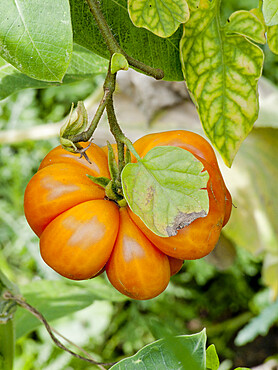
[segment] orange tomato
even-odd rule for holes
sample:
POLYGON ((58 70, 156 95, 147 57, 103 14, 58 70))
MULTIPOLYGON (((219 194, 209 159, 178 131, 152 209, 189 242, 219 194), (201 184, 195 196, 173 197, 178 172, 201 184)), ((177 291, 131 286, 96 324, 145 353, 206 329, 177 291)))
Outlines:
POLYGON ((26 188, 24 199, 24 208, 26 217, 31 227, 40 239, 40 252, 45 262, 62 276, 75 280, 88 279, 98 275, 105 269, 108 277, 113 286, 124 294, 134 299, 150 299, 161 293, 168 285, 170 276, 178 272, 182 266, 184 259, 201 258, 213 249, 218 239, 223 224, 229 217, 227 205, 231 200, 224 184, 213 150, 207 142, 196 134, 180 131, 167 133, 148 135, 137 141, 134 145, 139 154, 143 156, 155 145, 174 145, 190 151, 202 162, 210 177, 207 186, 209 201, 209 212, 206 217, 197 219, 188 226, 178 231, 178 235, 164 239, 152 233, 136 215, 127 207, 120 208, 115 202, 106 198, 104 189, 92 182, 87 175, 110 178, 106 151, 92 143, 86 152, 91 162, 89 163, 78 155, 66 151, 59 146, 48 153, 42 162, 37 173, 32 178, 26 188))
POLYGON ((39 167, 39 170, 46 166, 55 164, 60 163, 69 164, 76 164, 80 167, 84 167, 92 176, 100 176, 109 177, 109 173, 106 155, 102 155, 104 154, 102 149, 96 145, 92 143, 89 145, 80 143, 84 147, 89 146, 86 152, 91 162, 90 164, 83 156, 81 159, 79 154, 70 153, 59 146, 50 151, 42 161, 39 167))
POLYGON ((170 277, 170 267, 168 257, 155 247, 151 243, 131 220, 128 214, 127 208, 120 208, 120 224, 119 233, 111 256, 106 266, 106 272, 109 279, 113 286, 122 293, 132 298, 141 300, 153 298, 161 293, 167 287, 170 277))
POLYGON ((113 202, 106 200, 92 200, 77 205, 59 215, 46 227, 41 236, 40 241, 40 250, 42 257, 47 264, 60 274, 68 278, 77 280, 84 279, 88 279, 99 273, 106 263, 112 251, 117 236, 119 225, 119 214, 117 205, 113 202))
POLYGON ((89 172, 93 175, 93 171, 86 170, 84 167, 69 163, 65 165, 64 163, 55 163, 55 164, 44 167, 35 174, 28 184, 25 193, 24 201, 25 215, 33 231, 39 236, 50 222, 60 214, 69 209, 83 202, 95 199, 103 199, 105 195, 104 189, 94 184, 86 175, 89 172))

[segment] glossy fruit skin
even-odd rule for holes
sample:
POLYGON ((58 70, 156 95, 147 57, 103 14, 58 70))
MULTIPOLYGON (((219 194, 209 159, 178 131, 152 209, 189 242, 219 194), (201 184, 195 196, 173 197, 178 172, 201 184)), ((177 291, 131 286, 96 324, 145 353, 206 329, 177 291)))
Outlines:
POLYGON ((84 202, 75 206, 56 217, 45 229, 42 234, 40 240, 40 249, 41 255, 45 262, 61 275, 74 280, 82 280, 91 278, 100 272, 106 263, 111 254, 116 239, 119 226, 119 215, 118 208, 116 204, 107 200, 102 200, 98 199, 84 202))
MULTIPOLYGON (((83 156, 81 159, 79 154, 74 154, 65 150, 60 146, 58 146, 50 151, 45 157, 42 161, 39 167, 39 170, 47 166, 59 163, 70 164, 75 164, 81 167, 86 169, 87 173, 92 174, 92 176, 100 176, 109 177, 109 173, 106 155, 103 155, 103 150, 95 144, 91 143, 86 151, 86 152, 91 162, 90 164, 83 156)), ((89 146, 86 144, 84 145, 80 144, 84 147, 89 146)))
MULTIPOLYGON (((40 236, 47 225, 60 214, 73 207, 83 202, 95 199, 103 199, 105 194, 104 190, 95 184, 85 175, 89 172, 81 166, 74 164, 55 163, 55 164, 44 167, 35 174, 28 184, 25 192, 24 205, 26 217, 31 227, 36 234, 40 236)), ((92 176, 95 173, 91 171, 92 176)))
POLYGON ((109 279, 113 286, 122 293, 134 299, 144 300, 155 297, 165 290, 168 284, 170 277, 170 265, 167 256, 154 246, 152 244, 132 221, 130 218, 126 207, 120 209, 120 224, 119 233, 111 256, 106 266, 106 272, 109 279))

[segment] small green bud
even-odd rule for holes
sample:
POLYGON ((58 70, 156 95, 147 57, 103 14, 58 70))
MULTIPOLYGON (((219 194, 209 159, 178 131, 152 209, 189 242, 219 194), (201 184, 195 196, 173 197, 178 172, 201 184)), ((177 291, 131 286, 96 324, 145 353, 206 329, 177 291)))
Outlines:
POLYGON ((120 70, 128 70, 129 67, 128 62, 124 55, 123 55, 119 53, 115 53, 112 55, 111 62, 111 73, 114 74, 120 70))

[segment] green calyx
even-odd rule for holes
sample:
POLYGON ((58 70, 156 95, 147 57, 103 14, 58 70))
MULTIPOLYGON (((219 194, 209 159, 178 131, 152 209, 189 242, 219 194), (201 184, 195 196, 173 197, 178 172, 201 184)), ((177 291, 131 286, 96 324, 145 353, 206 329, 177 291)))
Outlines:
MULTIPOLYGON (((107 143, 108 151, 108 165, 111 179, 104 177, 94 177, 90 175, 86 175, 92 180, 92 182, 100 186, 105 189, 105 194, 107 198, 117 203, 121 207, 128 205, 124 197, 121 183, 120 176, 119 166, 116 159, 115 154, 111 145, 108 141, 107 143)), ((130 153, 127 148, 125 162, 127 161, 130 162, 130 153)))
POLYGON ((105 193, 108 198, 114 201, 120 206, 126 205, 125 199, 124 198, 122 194, 122 189, 116 186, 112 179, 105 189, 105 193))
POLYGON ((92 182, 105 189, 105 194, 107 198, 115 202, 121 207, 123 207, 127 205, 127 203, 123 195, 121 187, 117 186, 114 181, 104 177, 94 177, 90 175, 86 175, 91 179, 92 182))

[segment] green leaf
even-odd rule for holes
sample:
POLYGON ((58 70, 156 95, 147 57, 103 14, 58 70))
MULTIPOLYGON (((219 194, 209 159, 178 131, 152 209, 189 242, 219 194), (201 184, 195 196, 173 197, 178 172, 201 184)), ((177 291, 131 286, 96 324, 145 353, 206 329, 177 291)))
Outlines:
MULTIPOLYGON (((140 61, 152 67, 164 69, 165 80, 183 80, 179 55, 179 44, 182 33, 181 26, 172 37, 166 39, 157 36, 142 28, 135 27, 129 17, 128 13, 126 0, 117 0, 116 2, 108 0, 102 0, 100 4, 101 9, 116 39, 127 54, 140 61)), ((74 39, 75 42, 103 57, 109 59, 109 53, 87 4, 82 0, 70 0, 74 39)))
POLYGON ((169 343, 169 338, 165 340, 160 340, 152 343, 144 347, 133 356, 129 357, 118 362, 118 363, 110 368, 114 370, 123 370, 167 369, 172 369, 201 370, 205 370, 205 353, 206 335, 204 329, 202 332, 195 334, 176 337, 172 337, 169 343), (176 352, 177 350, 184 355, 181 358, 176 356, 176 352))
POLYGON ((124 55, 123 55, 119 53, 115 53, 112 55, 111 62, 111 73, 113 74, 119 71, 120 70, 128 70, 129 66, 127 61, 124 55))
POLYGON ((209 177, 207 171, 202 172, 204 166, 191 153, 180 148, 172 147, 156 147, 150 150, 142 160, 136 163, 126 165, 122 173, 122 180, 124 196, 132 211, 141 218, 148 228, 158 235, 164 237, 176 235, 178 230, 188 225, 196 219, 207 215, 209 208, 209 203, 208 194, 206 188, 209 177))
POLYGON ((267 37, 268 45, 270 49, 274 54, 278 54, 278 25, 274 26, 268 27, 267 32, 267 37))
POLYGON ((230 166, 242 142, 251 130, 258 114, 258 105, 257 82, 262 73, 263 55, 262 50, 245 37, 255 37, 251 31, 244 35, 244 29, 255 27, 260 27, 260 21, 249 12, 239 13, 231 16, 232 22, 224 27, 220 24, 219 0, 202 0, 198 9, 191 13, 190 19, 184 27, 184 31, 181 42, 181 57, 183 73, 189 90, 197 107, 203 127, 207 135, 222 156, 226 164, 230 166), (240 29, 236 22, 246 17, 241 36, 240 29))
POLYGON ((216 350, 215 346, 213 344, 209 346, 206 351, 206 369, 209 370, 218 370, 219 366, 220 365, 218 356, 216 350))
MULTIPOLYGON (((78 45, 75 45, 70 65, 65 76, 64 75, 63 83, 72 83, 81 80, 91 78, 97 74, 106 73, 108 66, 108 61, 102 58, 88 50, 78 45)), ((58 86, 61 84, 54 82, 46 82, 34 79, 20 72, 10 64, 0 57, 0 101, 11 94, 26 88, 45 88, 51 86, 58 86)))
POLYGON ((267 307, 256 317, 250 320, 250 321, 244 328, 240 330, 235 339, 235 344, 239 346, 245 345, 247 343, 252 341, 259 335, 265 336, 268 332, 270 328, 274 323, 278 321, 278 300, 267 307))
POLYGON ((31 0, 27 1, 19 0, 16 1, 10 0, 0 2, 0 12, 1 16, 0 31, 0 53, 3 58, 23 73, 33 78, 45 81, 61 82, 70 62, 72 51, 72 33, 69 4, 67 0, 62 0, 58 1, 52 0, 47 1, 41 0, 31 0))
MULTIPOLYGON (((89 306, 96 300, 122 301, 128 299, 114 290, 115 289, 101 278, 95 278, 91 280, 78 282, 63 280, 47 280, 33 281, 31 284, 21 287, 21 292, 26 301, 40 311, 48 321, 60 318, 89 306)), ((40 321, 27 311, 19 307, 15 315, 16 323, 16 337, 18 338, 34 330, 37 326, 41 325, 40 321)))
POLYGON ((104 188, 108 185, 111 180, 107 178, 103 177, 95 177, 87 174, 87 178, 88 176, 92 181, 94 183, 104 188))
POLYGON ((245 36, 254 41, 258 43, 265 44, 266 40, 265 35, 265 28, 264 23, 261 22, 259 18, 257 18, 255 14, 251 12, 242 10, 233 13, 230 17, 228 23, 225 28, 227 34, 238 34, 242 36, 245 36))
POLYGON ((108 68, 108 64, 109 64, 107 60, 93 53, 89 50, 79 45, 75 44, 74 43, 74 47, 71 61, 69 67, 63 80, 63 83, 68 83, 83 79, 90 78, 97 74, 102 74, 107 72, 108 68))
POLYGON ((263 3, 263 12, 265 20, 266 25, 269 26, 273 26, 278 24, 278 5, 277 0, 264 0, 263 3))
POLYGON ((178 0, 174 1, 170 0, 163 0, 159 1, 151 0, 128 0, 128 9, 130 17, 135 26, 145 28, 160 37, 169 37, 177 30, 181 23, 185 23, 189 18, 189 9, 186 0, 178 0))

